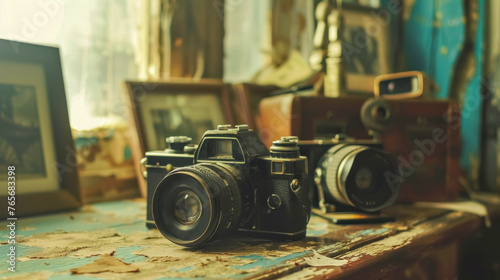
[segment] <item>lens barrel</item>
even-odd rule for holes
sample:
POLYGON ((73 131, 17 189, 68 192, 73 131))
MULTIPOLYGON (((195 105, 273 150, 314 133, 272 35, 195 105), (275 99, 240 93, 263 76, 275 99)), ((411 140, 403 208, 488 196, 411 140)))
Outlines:
POLYGON ((399 174, 398 166, 394 157, 380 150, 365 146, 355 145, 339 144, 329 149, 322 157, 319 162, 315 172, 315 180, 320 186, 324 192, 326 201, 335 201, 369 212, 377 211, 392 204, 396 199, 399 192, 399 183, 389 180, 388 174, 399 174))
POLYGON ((154 221, 160 232, 171 241, 182 246, 193 247, 216 240, 224 233, 238 227, 239 222, 243 213, 242 191, 246 192, 248 188, 246 182, 235 168, 227 164, 204 163, 176 169, 168 174, 158 185, 153 196, 152 204, 154 221))

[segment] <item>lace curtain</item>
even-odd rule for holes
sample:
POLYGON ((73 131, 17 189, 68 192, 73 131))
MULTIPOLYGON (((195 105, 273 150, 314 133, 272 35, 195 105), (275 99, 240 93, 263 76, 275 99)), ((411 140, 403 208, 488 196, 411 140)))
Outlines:
POLYGON ((136 79, 138 75, 138 58, 137 54, 140 47, 139 33, 144 1, 134 0, 110 0, 106 1, 92 0, 81 1, 71 0, 57 0, 39 1, 35 0, 15 1, 0 0, 0 38, 46 45, 58 46, 60 49, 71 124, 76 129, 87 129, 104 124, 112 119, 124 119, 126 113, 122 103, 123 80, 128 79, 136 79))
POLYGON ((60 47, 71 123, 76 130, 89 129, 118 119, 125 120, 127 110, 122 103, 123 83, 124 79, 155 79, 172 77, 221 78, 229 82, 248 81, 259 70, 271 63, 271 53, 273 49, 271 11, 273 5, 290 3, 292 11, 284 10, 285 16, 293 19, 286 29, 287 47, 298 48, 306 61, 309 54, 313 28, 312 19, 304 16, 312 13, 313 2, 307 0, 281 1, 255 0, 251 1, 237 0, 213 0, 200 2, 168 0, 110 0, 106 1, 92 0, 81 1, 73 0, 24 0, 21 5, 18 1, 0 0, 0 38, 60 47), (308 30, 297 37, 298 30, 308 30), (296 19, 307 18, 305 23, 296 19), (171 24, 177 24, 175 28, 171 29, 171 24))

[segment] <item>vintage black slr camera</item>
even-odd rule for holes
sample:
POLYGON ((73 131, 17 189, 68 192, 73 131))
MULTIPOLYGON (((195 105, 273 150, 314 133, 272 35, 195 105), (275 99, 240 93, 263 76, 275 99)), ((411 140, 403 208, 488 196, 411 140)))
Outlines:
POLYGON ((166 238, 179 245, 193 247, 216 240, 225 234, 235 230, 281 239, 299 239, 305 236, 311 208, 307 186, 307 157, 300 156, 296 138, 286 137, 274 142, 270 152, 253 131, 246 125, 240 125, 233 128, 229 125, 221 125, 215 130, 210 130, 205 133, 198 146, 187 145, 190 139, 186 137, 172 137, 167 139, 170 147, 164 151, 146 152, 148 225, 157 227, 166 238))
POLYGON ((309 159, 309 176, 310 195, 315 205, 321 209, 323 213, 338 211, 349 211, 376 212, 394 203, 399 193, 400 179, 399 166, 394 156, 384 152, 378 136, 380 131, 384 130, 389 123, 392 116, 391 110, 386 101, 379 99, 372 99, 365 102, 360 112, 360 116, 364 124, 375 138, 363 140, 353 139, 341 134, 332 139, 321 139, 306 141, 299 141, 300 153, 309 159))

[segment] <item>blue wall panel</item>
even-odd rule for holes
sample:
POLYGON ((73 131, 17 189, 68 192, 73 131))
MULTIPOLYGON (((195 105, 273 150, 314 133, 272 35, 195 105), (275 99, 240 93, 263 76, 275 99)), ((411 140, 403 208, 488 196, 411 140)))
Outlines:
POLYGON ((484 14, 485 0, 479 0, 479 15, 478 28, 476 36, 474 55, 476 63, 474 75, 467 87, 466 92, 466 96, 463 108, 462 125, 462 139, 463 143, 462 150, 462 159, 461 163, 463 167, 470 167, 474 168, 476 166, 471 166, 469 160, 472 159, 477 162, 480 155, 481 120, 482 110, 481 85, 483 64, 484 42, 484 14))
MULTIPOLYGON (((403 50, 404 64, 405 70, 416 70, 423 71, 436 82, 439 87, 439 91, 435 93, 438 98, 448 98, 450 85, 454 67, 465 40, 465 16, 462 0, 435 0, 433 1, 415 1, 409 6, 410 12, 404 20, 403 50)), ((470 159, 477 159, 479 155, 480 125, 481 112, 479 84, 481 75, 483 40, 483 26, 484 0, 479 0, 480 9, 479 14, 479 23, 477 33, 477 39, 475 43, 475 56, 476 60, 474 76, 466 87, 465 101, 462 108, 463 113, 462 122, 462 155, 461 166, 470 171, 471 164, 470 159)))

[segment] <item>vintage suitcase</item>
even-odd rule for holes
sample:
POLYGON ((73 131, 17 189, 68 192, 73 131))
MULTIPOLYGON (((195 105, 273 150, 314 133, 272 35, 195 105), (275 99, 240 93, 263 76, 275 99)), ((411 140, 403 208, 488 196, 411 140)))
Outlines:
MULTIPOLYGON (((403 202, 426 201, 448 201, 455 200, 459 193, 459 187, 458 180, 459 176, 460 136, 460 114, 459 107, 456 103, 448 101, 426 100, 387 100, 392 112, 391 123, 389 127, 381 133, 381 140, 384 146, 384 150, 395 156, 401 166, 403 181, 398 201, 403 202)), ((312 96, 282 95, 263 99, 260 104, 260 134, 265 144, 270 147, 273 140, 283 136, 292 135, 297 136, 302 140, 309 140, 319 138, 328 138, 340 133, 359 139, 367 139, 371 137, 361 121, 360 111, 365 99, 361 98, 344 97, 334 98, 312 96)))

